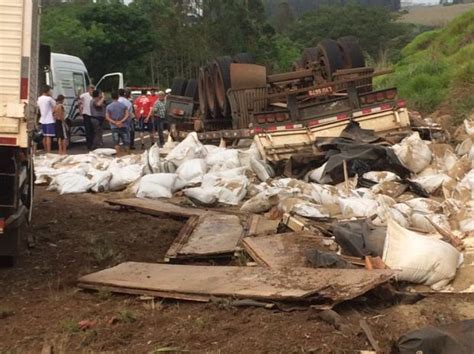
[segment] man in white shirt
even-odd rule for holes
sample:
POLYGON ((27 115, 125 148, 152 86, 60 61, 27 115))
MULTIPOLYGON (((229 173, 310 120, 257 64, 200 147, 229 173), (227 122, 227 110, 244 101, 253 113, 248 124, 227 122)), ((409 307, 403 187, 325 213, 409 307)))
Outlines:
POLYGON ((93 146, 94 133, 92 124, 91 117, 90 105, 93 98, 92 94, 95 89, 95 85, 91 85, 88 87, 88 91, 80 95, 80 111, 83 117, 83 122, 85 130, 86 145, 88 150, 91 150, 93 146))
POLYGON ((42 95, 38 98, 37 103, 38 107, 40 111, 40 122, 43 135, 43 148, 46 153, 51 153, 51 141, 52 137, 55 137, 55 120, 53 116, 53 111, 56 104, 55 100, 51 96, 51 88, 46 85, 42 91, 42 95))

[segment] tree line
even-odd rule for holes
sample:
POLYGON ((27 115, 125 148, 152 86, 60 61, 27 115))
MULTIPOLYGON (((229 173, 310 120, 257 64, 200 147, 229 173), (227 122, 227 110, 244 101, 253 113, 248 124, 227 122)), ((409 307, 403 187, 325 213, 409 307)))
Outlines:
POLYGON ((323 38, 336 38, 347 35, 354 35, 360 38, 362 46, 374 60, 389 50, 393 58, 400 50, 420 29, 410 25, 397 22, 397 14, 384 7, 368 7, 356 4, 341 6, 322 6, 299 17, 295 16, 291 5, 285 1, 280 1, 273 15, 269 16, 262 0, 135 0, 127 6, 118 0, 69 0, 66 4, 59 0, 43 0, 44 7, 41 24, 42 43, 51 45, 53 51, 79 56, 84 60, 92 78, 96 80, 106 72, 123 71, 128 85, 157 85, 168 86, 174 77, 196 78, 200 66, 221 55, 232 55, 242 52, 251 52, 256 56, 258 63, 265 64, 270 72, 281 72, 289 70, 304 48, 316 45, 323 38))

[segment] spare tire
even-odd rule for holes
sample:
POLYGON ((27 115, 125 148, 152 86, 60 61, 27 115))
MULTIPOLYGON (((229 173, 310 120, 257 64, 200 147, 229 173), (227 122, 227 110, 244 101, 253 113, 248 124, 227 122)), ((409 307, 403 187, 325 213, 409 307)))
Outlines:
POLYGON ((365 59, 357 37, 353 36, 346 36, 338 39, 338 43, 342 53, 345 67, 346 69, 365 67, 365 59))
POLYGON ((173 95, 180 96, 184 96, 187 84, 187 80, 183 78, 174 78, 172 82, 171 89, 171 94, 173 95))
POLYGON ((195 79, 189 79, 187 83, 186 88, 184 94, 185 97, 193 98, 194 102, 198 100, 198 81, 195 79))
POLYGON ((202 119, 207 119, 208 117, 209 112, 207 99, 206 88, 206 77, 208 69, 208 67, 204 66, 199 69, 198 86, 198 94, 201 116, 202 119))
POLYGON ((256 59, 254 55, 251 53, 238 53, 233 57, 233 61, 234 63, 247 64, 254 64, 256 63, 256 59))
POLYGON ((340 48, 338 43, 334 40, 330 39, 325 39, 318 43, 317 50, 317 54, 318 60, 320 65, 323 78, 329 81, 333 81, 333 73, 340 69, 344 69, 344 62, 342 52, 340 48))
POLYGON ((212 71, 215 91, 215 95, 217 104, 224 117, 230 116, 231 109, 226 95, 227 91, 231 86, 230 75, 230 66, 232 63, 232 58, 228 56, 222 56, 224 57, 219 57, 214 60, 213 65, 212 71))

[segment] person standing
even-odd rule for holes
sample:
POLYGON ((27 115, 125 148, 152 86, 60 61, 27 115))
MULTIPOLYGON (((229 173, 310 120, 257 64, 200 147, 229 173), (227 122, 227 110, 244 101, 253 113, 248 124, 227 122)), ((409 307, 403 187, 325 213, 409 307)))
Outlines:
POLYGON ((38 98, 37 102, 40 112, 40 122, 43 135, 43 147, 46 153, 51 153, 51 141, 54 136, 55 138, 55 132, 56 128, 55 121, 53 114, 53 111, 56 105, 55 100, 51 96, 51 88, 47 85, 43 88, 42 95, 38 98))
POLYGON ((118 94, 119 92, 119 97, 118 102, 119 102, 126 106, 129 113, 129 122, 130 142, 129 147, 131 150, 135 150, 134 143, 135 134, 134 123, 133 106, 131 102, 127 99, 126 95, 126 91, 123 89, 119 89, 118 94))
POLYGON ((121 152, 120 145, 120 141, 122 142, 125 154, 129 152, 130 137, 129 130, 129 112, 126 106, 119 102, 118 101, 119 97, 118 92, 113 92, 112 95, 113 102, 109 104, 106 108, 106 120, 111 124, 112 139, 118 156, 121 152))
POLYGON ((93 129, 93 139, 91 149, 94 150, 98 148, 103 147, 103 125, 105 118, 105 99, 102 93, 98 90, 94 90, 92 94, 92 100, 90 104, 91 118, 91 122, 93 129))
POLYGON ((156 94, 156 90, 155 88, 151 88, 150 91, 150 95, 148 96, 150 103, 150 107, 153 107, 156 102, 158 99, 158 95, 156 94))
POLYGON ((164 138, 163 134, 165 115, 165 94, 163 91, 159 91, 158 96, 158 100, 156 101, 147 118, 149 120, 151 119, 153 126, 153 131, 157 131, 160 144, 161 148, 164 144, 164 138))
POLYGON ((147 96, 147 91, 143 89, 140 96, 137 97, 134 102, 134 110, 136 117, 138 121, 138 128, 140 132, 141 149, 143 150, 145 148, 144 139, 144 135, 145 131, 149 132, 153 145, 152 127, 147 118, 149 114, 151 108, 149 99, 147 96))
POLYGON ((84 127, 85 131, 86 145, 88 150, 92 150, 92 148, 94 133, 91 118, 90 104, 92 100, 92 94, 95 89, 94 85, 90 85, 88 88, 88 91, 80 95, 80 113, 82 114, 84 127))
POLYGON ((65 156, 67 147, 67 140, 68 136, 67 133, 67 129, 65 121, 65 109, 63 104, 65 97, 60 94, 56 99, 56 105, 53 112, 53 116, 55 120, 55 133, 57 138, 58 146, 58 153, 65 156))

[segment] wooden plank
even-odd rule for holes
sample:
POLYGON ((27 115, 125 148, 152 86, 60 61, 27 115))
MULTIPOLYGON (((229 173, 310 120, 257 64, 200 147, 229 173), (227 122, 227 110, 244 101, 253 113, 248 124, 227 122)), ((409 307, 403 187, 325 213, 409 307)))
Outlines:
POLYGON ((179 250, 179 254, 183 256, 196 256, 213 255, 229 253, 234 253, 242 235, 243 229, 239 217, 235 215, 218 214, 201 216, 192 233, 184 243, 183 247, 179 250))
POLYGON ((191 217, 180 231, 180 233, 167 252, 164 260, 168 262, 174 258, 187 259, 231 255, 236 251, 238 244, 243 233, 243 229, 239 217, 235 215, 231 215, 220 213, 208 214, 199 217, 195 216, 191 217))
POLYGON ((102 286, 114 289, 119 292, 142 294, 144 289, 149 294, 173 298, 188 296, 214 296, 284 301, 317 299, 319 305, 325 304, 329 307, 335 304, 358 296, 380 284, 389 280, 395 273, 390 270, 376 270, 370 271, 353 269, 277 268, 217 266, 198 266, 126 262, 111 268, 81 277, 79 281, 79 286, 85 288, 93 287, 100 290, 102 286))
POLYGON ((203 209, 196 209, 181 207, 164 201, 156 200, 132 198, 108 200, 106 202, 111 205, 116 206, 133 209, 142 213, 157 216, 167 216, 184 218, 188 218, 192 216, 199 216, 208 213, 208 211, 203 209))
POLYGON ((277 229, 280 222, 280 219, 275 220, 271 220, 257 214, 252 214, 248 220, 246 226, 245 230, 244 237, 260 235, 276 234, 277 229))
POLYGON ((245 250, 259 265, 273 268, 280 267, 310 267, 304 251, 315 248, 322 251, 329 251, 329 249, 324 243, 330 239, 306 231, 301 232, 287 233, 268 236, 263 236, 248 238, 244 238, 242 242, 245 250))
POLYGON ((171 258, 176 258, 179 252, 194 230, 199 221, 199 216, 191 216, 180 230, 178 235, 168 250, 165 256, 165 262, 169 262, 171 258))

